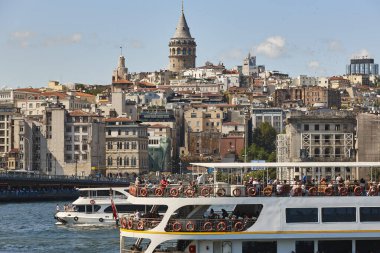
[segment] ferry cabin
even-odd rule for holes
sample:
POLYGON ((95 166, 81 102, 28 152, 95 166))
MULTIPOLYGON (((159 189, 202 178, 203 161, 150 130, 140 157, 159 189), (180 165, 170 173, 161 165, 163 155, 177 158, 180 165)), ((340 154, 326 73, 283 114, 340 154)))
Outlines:
MULTIPOLYGON (((154 219, 144 218, 137 220, 126 220, 122 225, 120 247, 122 252, 179 252, 194 253, 198 252, 213 253, 219 252, 232 253, 260 252, 264 253, 322 253, 345 253, 380 252, 380 199, 378 191, 370 195, 364 194, 369 192, 369 188, 357 196, 352 189, 344 195, 332 186, 332 191, 322 192, 317 191, 315 195, 290 193, 286 195, 278 194, 274 190, 269 194, 262 189, 255 189, 255 194, 249 189, 243 189, 239 196, 235 196, 235 189, 241 189, 236 185, 227 185, 215 182, 205 195, 205 185, 198 188, 195 193, 178 195, 171 195, 171 189, 165 189, 159 196, 155 194, 140 196, 137 188, 132 191, 129 201, 133 204, 146 204, 158 207, 167 206, 167 212, 154 219), (204 216, 213 208, 215 216, 204 216), (221 209, 227 210, 227 216, 222 214, 221 209)), ((276 164, 238 164, 197 164, 201 166, 212 167, 216 169, 225 168, 238 168, 258 166, 284 166, 276 164)), ((380 167, 380 163, 339 163, 339 166, 362 167, 380 167)), ((292 164, 291 167, 312 165, 311 164, 292 164)), ((318 166, 331 166, 331 163, 323 165, 319 162, 318 166)))

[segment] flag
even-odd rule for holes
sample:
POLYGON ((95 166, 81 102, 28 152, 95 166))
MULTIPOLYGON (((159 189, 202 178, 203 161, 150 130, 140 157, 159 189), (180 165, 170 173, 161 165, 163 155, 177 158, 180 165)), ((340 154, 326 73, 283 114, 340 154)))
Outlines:
POLYGON ((110 189, 110 194, 111 204, 113 215, 113 217, 116 221, 118 218, 118 213, 112 197, 112 189, 110 189))

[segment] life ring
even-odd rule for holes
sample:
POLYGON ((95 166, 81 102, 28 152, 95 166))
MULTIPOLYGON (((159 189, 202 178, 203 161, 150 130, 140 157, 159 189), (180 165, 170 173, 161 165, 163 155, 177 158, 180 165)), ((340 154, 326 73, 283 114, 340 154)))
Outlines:
POLYGON ((325 188, 324 192, 326 196, 332 196, 333 195, 333 191, 332 187, 329 187, 325 188))
POLYGON ((91 199, 90 202, 91 205, 95 205, 96 201, 95 203, 95 200, 91 199))
POLYGON ((194 196, 195 192, 193 189, 189 188, 188 188, 185 193, 186 193, 186 196, 189 197, 189 198, 194 196))
POLYGON ((239 221, 235 223, 234 227, 235 231, 242 231, 243 229, 243 223, 239 221))
POLYGON ((122 228, 125 228, 123 229, 127 228, 128 224, 127 220, 124 216, 121 223, 122 228))
POLYGON ((226 192, 227 191, 223 188, 221 188, 217 190, 217 194, 220 198, 221 197, 225 196, 226 192))
POLYGON ((140 189, 140 196, 143 197, 147 197, 148 193, 147 189, 144 187, 140 189))
POLYGON ((133 220, 131 219, 129 219, 126 226, 127 226, 128 229, 132 229, 133 227, 133 220))
POLYGON ((164 190, 161 188, 156 188, 155 191, 155 195, 159 197, 162 197, 164 193, 164 190))
POLYGON ((356 186, 354 189, 354 192, 355 196, 360 196, 362 194, 362 190, 360 186, 356 186))
POLYGON ((140 230, 144 230, 144 222, 141 220, 140 220, 137 225, 137 229, 140 230))
POLYGON ((103 218, 99 218, 99 222, 104 222, 104 219, 103 218))
POLYGON ((222 232, 226 231, 227 226, 226 222, 222 221, 221 221, 217 224, 216 228, 218 232, 222 232))
POLYGON ((212 229, 212 223, 210 222, 205 222, 203 226, 203 230, 205 231, 209 231, 208 232, 212 231, 213 227, 212 229))
POLYGON ((240 197, 241 195, 241 189, 237 188, 233 190, 233 195, 236 197, 240 197))
POLYGON ((174 197, 178 197, 179 193, 179 192, 178 188, 171 188, 169 192, 170 194, 170 196, 174 197))
POLYGON ((74 221, 78 221, 78 217, 76 215, 74 218, 74 221))
POLYGON ((343 187, 339 188, 339 194, 342 196, 347 196, 348 194, 348 189, 346 187, 343 187))
POLYGON ((247 192, 249 196, 254 197, 252 196, 256 196, 256 191, 255 187, 251 187, 249 188, 248 188, 247 192))
POLYGON ((368 192, 368 196, 376 196, 378 193, 377 188, 375 188, 371 187, 368 192))
POLYGON ((272 189, 269 187, 265 187, 263 191, 265 196, 269 197, 272 196, 272 189))
POLYGON ((175 222, 172 226, 172 230, 175 232, 177 232, 181 231, 182 227, 182 224, 179 222, 175 222))
POLYGON ((210 195, 210 191, 208 187, 203 187, 201 191, 201 195, 205 197, 208 197, 210 195))
POLYGON ((191 232, 195 230, 195 226, 194 222, 190 221, 188 221, 186 225, 186 230, 191 232))
POLYGON ((316 196, 317 192, 317 188, 315 187, 311 187, 309 190, 308 194, 311 196, 316 196))

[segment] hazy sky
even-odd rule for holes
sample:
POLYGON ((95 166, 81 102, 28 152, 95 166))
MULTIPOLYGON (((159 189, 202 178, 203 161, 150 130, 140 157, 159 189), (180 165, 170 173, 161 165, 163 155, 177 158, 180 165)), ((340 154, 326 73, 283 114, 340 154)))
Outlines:
MULTIPOLYGON (((67 0, 63 1, 41 0, 0 0, 0 87, 46 86, 48 80, 58 80, 62 82, 79 82, 93 84, 110 84, 112 70, 116 67, 120 51, 119 45, 123 45, 127 66, 130 72, 143 71, 151 71, 168 68, 168 43, 175 30, 181 8, 181 0, 126 0, 122 1, 106 0, 67 0)), ((207 60, 216 63, 223 62, 228 69, 242 64, 243 58, 250 52, 257 56, 257 64, 266 65, 267 70, 277 70, 295 76, 302 74, 326 76, 344 74, 346 65, 352 56, 371 56, 379 63, 380 45, 379 21, 380 1, 374 0, 195 0, 185 0, 185 14, 191 33, 197 44, 197 66, 202 66, 207 60)))

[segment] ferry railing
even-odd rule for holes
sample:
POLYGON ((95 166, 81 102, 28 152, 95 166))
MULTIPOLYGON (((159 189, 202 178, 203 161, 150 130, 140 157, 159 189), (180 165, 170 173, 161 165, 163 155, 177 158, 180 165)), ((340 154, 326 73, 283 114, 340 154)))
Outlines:
MULTIPOLYGON (((170 219, 165 228, 165 232, 238 232, 243 231, 247 229, 253 225, 256 221, 256 217, 250 218, 227 218, 223 219, 223 218, 216 217, 214 218, 192 219, 170 219)), ((160 218, 144 218, 136 219, 130 218, 128 219, 126 218, 122 220, 122 228, 133 230, 137 230, 141 231, 153 229, 153 228, 157 227, 161 220, 160 218)))
POLYGON ((296 197, 305 196, 309 197, 318 196, 379 196, 379 186, 375 183, 366 184, 365 186, 356 184, 333 183, 329 184, 314 184, 310 183, 303 184, 299 183, 293 184, 288 184, 284 183, 278 184, 263 184, 239 185, 221 184, 217 183, 215 184, 206 184, 196 185, 192 184, 184 185, 169 185, 165 187, 162 187, 158 185, 153 186, 137 185, 131 185, 129 189, 130 194, 137 197, 171 197, 175 198, 180 197, 192 198, 199 197, 290 197, 288 196, 296 197))

